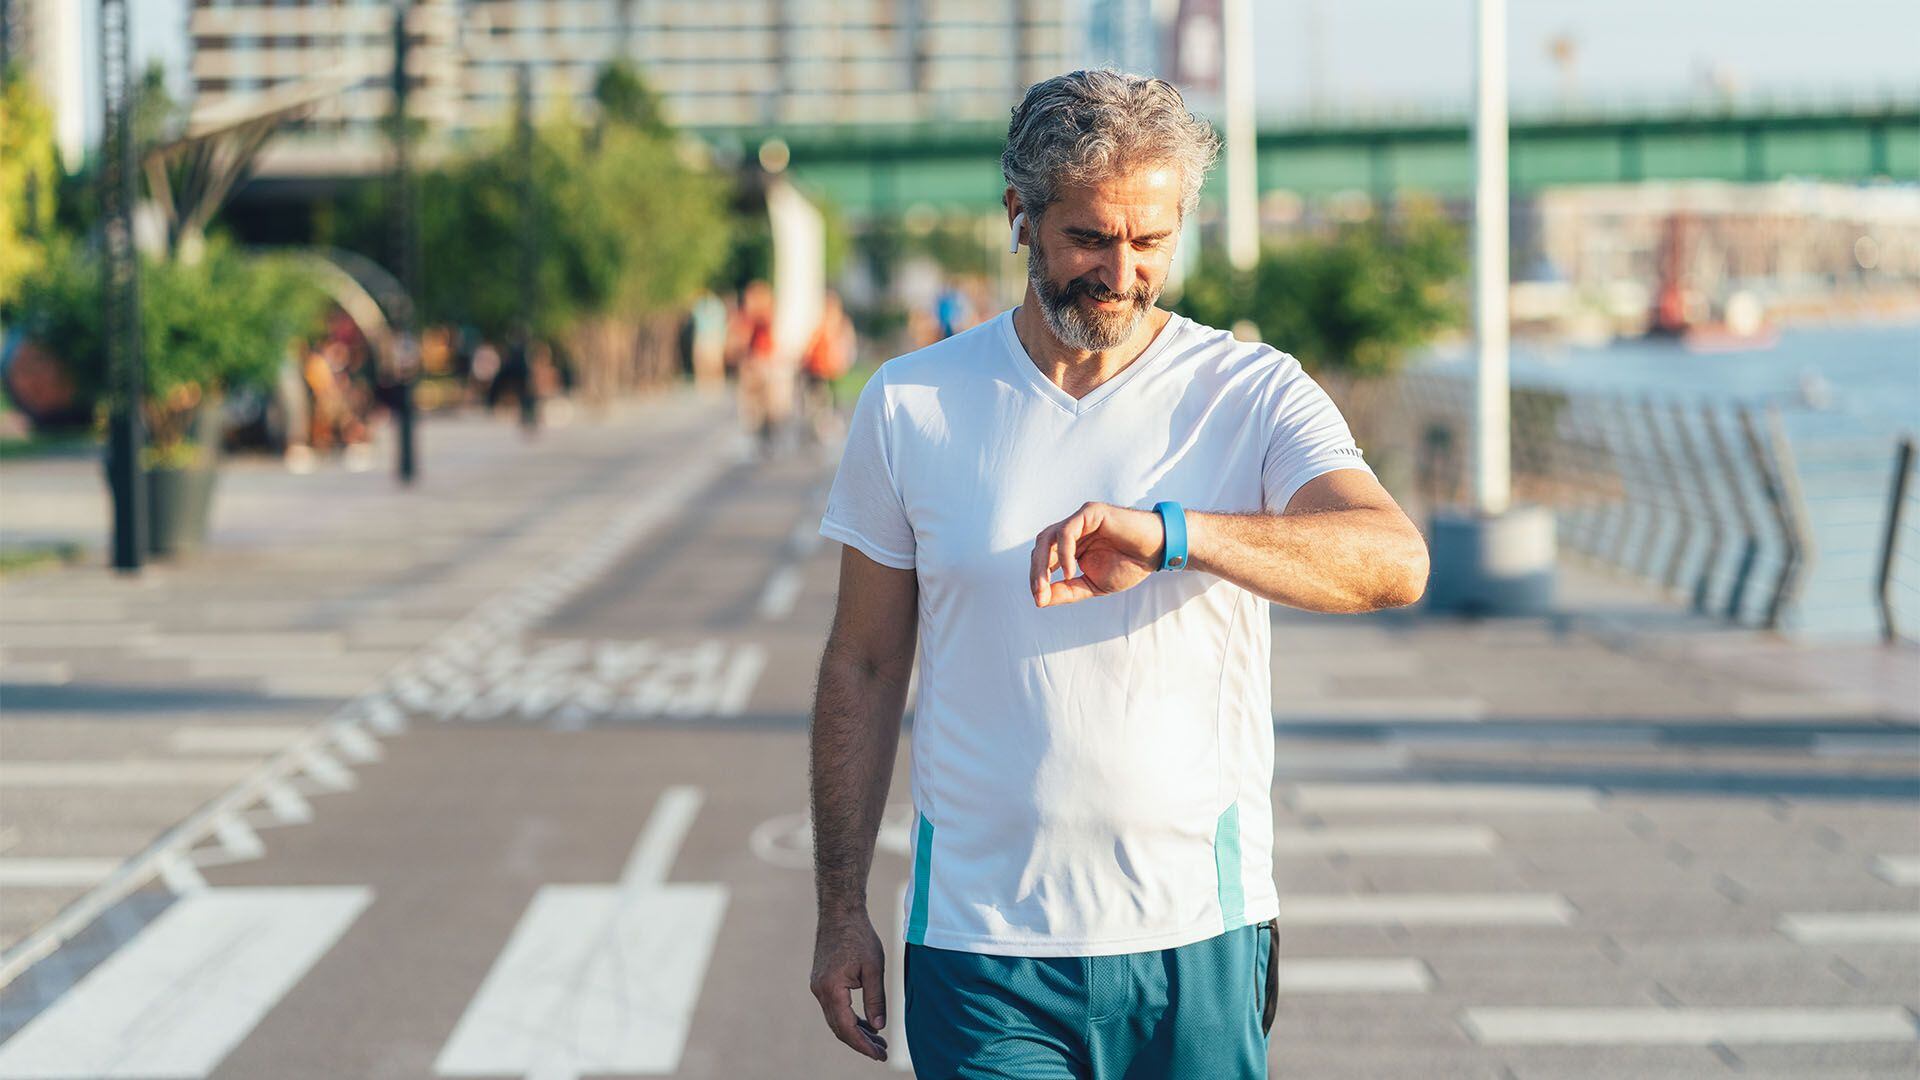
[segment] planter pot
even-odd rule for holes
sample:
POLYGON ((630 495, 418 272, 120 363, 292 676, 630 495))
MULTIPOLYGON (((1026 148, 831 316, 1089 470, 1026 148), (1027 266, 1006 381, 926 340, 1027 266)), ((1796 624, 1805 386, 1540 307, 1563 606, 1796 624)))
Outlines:
MULTIPOLYGON (((148 552, 155 557, 170 557, 196 550, 204 544, 208 532, 213 492, 218 471, 216 467, 191 469, 165 468, 147 470, 142 477, 145 484, 148 552)), ((103 464, 110 486, 116 490, 119 480, 109 465, 103 464)))
POLYGON ((209 467, 198 469, 151 469, 146 473, 150 532, 150 551, 157 556, 170 556, 197 549, 204 544, 208 531, 212 498, 217 469, 209 467))

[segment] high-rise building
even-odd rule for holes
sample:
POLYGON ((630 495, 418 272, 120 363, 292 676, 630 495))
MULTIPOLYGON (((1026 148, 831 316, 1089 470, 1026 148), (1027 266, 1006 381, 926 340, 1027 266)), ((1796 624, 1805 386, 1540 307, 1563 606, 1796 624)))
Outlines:
MULTIPOLYGON (((546 113, 563 100, 587 112, 595 78, 608 62, 625 56, 642 72, 675 124, 702 129, 812 125, 1002 121, 1030 83, 1075 66, 1108 63, 1133 70, 1151 69, 1162 0, 412 0, 409 16, 411 112, 437 135, 457 137, 505 122, 513 105, 519 67, 529 66, 538 109, 546 113)), ((371 172, 383 158, 381 123, 391 108, 394 0, 190 0, 191 71, 197 107, 259 93, 293 81, 348 75, 353 88, 319 106, 268 152, 261 168, 268 173, 371 172)))
POLYGON ((0 63, 13 64, 24 70, 53 115, 55 141, 66 169, 79 169, 86 152, 87 118, 85 112, 83 42, 80 5, 72 0, 0 0, 0 63))
MULTIPOLYGON (((395 6, 391 0, 193 0, 188 24, 193 48, 191 64, 195 107, 202 110, 232 98, 247 98, 290 83, 345 75, 355 81, 351 88, 319 104, 301 126, 313 134, 376 137, 391 106, 391 83, 395 36, 395 6)), ((460 63, 454 44, 460 4, 455 0, 414 0, 408 11, 410 113, 439 128, 458 124, 460 63)))
POLYGON ((845 124, 998 118, 1029 83, 1077 62, 1085 55, 1071 0, 513 0, 465 0, 459 43, 466 64, 462 90, 469 123, 479 123, 511 102, 515 65, 533 63, 537 92, 543 99, 565 94, 585 100, 598 69, 617 56, 629 57, 644 73, 677 123, 698 127, 808 123, 845 124))

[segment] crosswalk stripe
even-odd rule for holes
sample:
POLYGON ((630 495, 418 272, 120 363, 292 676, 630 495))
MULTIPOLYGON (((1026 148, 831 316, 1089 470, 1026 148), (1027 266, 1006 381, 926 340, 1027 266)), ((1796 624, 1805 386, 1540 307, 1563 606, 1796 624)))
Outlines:
POLYGON ((1564 898, 1554 893, 1501 893, 1477 894, 1413 893, 1385 895, 1306 894, 1283 895, 1280 903, 1279 922, 1291 925, 1565 925, 1573 922, 1574 910, 1564 898))
POLYGON ((1514 1008, 1466 1008, 1461 1023, 1478 1043, 1495 1045, 1708 1045, 1716 1043, 1805 1043, 1908 1042, 1916 1040, 1915 1018, 1902 1007, 1842 1008, 1791 1008, 1757 1007, 1683 1008, 1637 1007, 1624 1008, 1518 1007, 1514 1008))
POLYGON ((1362 993, 1423 993, 1432 989, 1432 973, 1422 961, 1410 958, 1320 958, 1298 959, 1283 956, 1280 961, 1278 983, 1281 992, 1293 994, 1362 993))
POLYGON ((1491 828, 1477 825, 1388 825, 1382 826, 1306 828, 1276 828, 1274 838, 1276 852, 1282 855, 1308 855, 1343 853, 1356 855, 1437 856, 1468 854, 1490 854, 1498 848, 1498 837, 1491 828))
POLYGON ((119 865, 119 859, 74 857, 58 858, 0 858, 0 887, 83 887, 93 885, 109 876, 119 865))
POLYGON ((698 787, 673 787, 663 793, 628 861, 618 884, 545 886, 538 892, 435 1061, 438 1076, 521 1076, 568 1080, 592 1073, 672 1073, 678 1069, 694 1010, 728 902, 728 887, 718 884, 663 883, 704 796, 698 787))
POLYGON ((1874 863, 1874 872, 1884 880, 1897 885, 1920 885, 1920 855, 1889 855, 1877 856, 1874 863))
POLYGON ((113 954, 0 1048, 0 1079, 83 1080, 87 1078, 198 1078, 208 1076, 294 984, 326 953, 372 899, 366 888, 237 888, 207 890, 177 901, 128 944, 113 954))
POLYGON ((1582 812, 1598 808, 1599 794, 1590 788, 1476 785, 1361 783, 1301 783, 1293 786, 1288 802, 1302 812, 1344 811, 1350 812, 1463 811, 1488 812, 1582 812))
POLYGON ((253 762, 228 758, 204 759, 176 759, 157 758, 104 761, 0 761, 0 788, 106 787, 111 788, 229 785, 252 770, 253 762))
POLYGON ((174 730, 168 737, 169 748, 180 753, 271 753, 285 748, 304 734, 304 729, 295 725, 273 726, 243 726, 187 725, 174 730))
POLYGON ((1778 929, 1789 938, 1802 944, 1920 944, 1920 912, 1895 912, 1855 912, 1787 913, 1778 918, 1778 929))

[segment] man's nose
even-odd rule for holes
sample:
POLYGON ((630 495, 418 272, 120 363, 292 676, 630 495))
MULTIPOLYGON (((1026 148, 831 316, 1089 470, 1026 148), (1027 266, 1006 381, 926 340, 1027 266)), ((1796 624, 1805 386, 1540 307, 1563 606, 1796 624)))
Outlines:
POLYGON ((1108 281, 1103 283, 1110 294, 1126 294, 1130 292, 1134 266, 1134 260, 1130 245, 1123 242, 1112 246, 1105 268, 1110 276, 1108 281))

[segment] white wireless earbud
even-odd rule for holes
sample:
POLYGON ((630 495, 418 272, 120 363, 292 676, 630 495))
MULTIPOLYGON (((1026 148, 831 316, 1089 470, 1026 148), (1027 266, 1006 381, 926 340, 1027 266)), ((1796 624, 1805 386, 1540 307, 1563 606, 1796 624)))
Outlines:
POLYGON ((1020 245, 1020 228, 1025 217, 1024 212, 1017 212, 1012 221, 1010 241, 1010 253, 1017 253, 1020 245))

